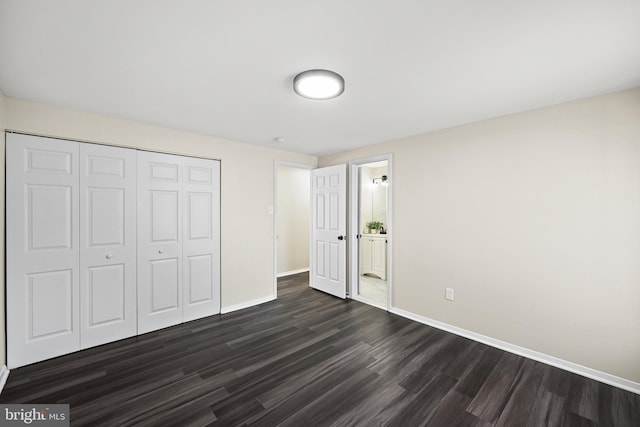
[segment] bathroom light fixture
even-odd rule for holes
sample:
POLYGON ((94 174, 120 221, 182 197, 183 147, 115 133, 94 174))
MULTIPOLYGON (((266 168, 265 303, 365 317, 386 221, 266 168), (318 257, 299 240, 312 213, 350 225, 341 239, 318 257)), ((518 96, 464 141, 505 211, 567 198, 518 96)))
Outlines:
POLYGON ((388 178, 387 175, 382 175, 382 177, 378 178, 373 178, 373 184, 388 184, 387 181, 388 178))
POLYGON ((293 83, 294 91, 299 95, 308 99, 321 100, 331 99, 340 96, 344 91, 345 83, 343 77, 333 71, 320 69, 315 69, 302 72, 295 76, 293 83))

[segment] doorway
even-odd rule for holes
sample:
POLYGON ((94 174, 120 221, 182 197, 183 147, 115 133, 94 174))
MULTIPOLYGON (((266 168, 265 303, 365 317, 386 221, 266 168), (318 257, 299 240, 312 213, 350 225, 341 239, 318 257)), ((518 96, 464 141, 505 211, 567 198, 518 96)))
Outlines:
POLYGON ((276 161, 274 166, 275 188, 274 200, 275 204, 274 215, 274 296, 277 297, 277 278, 309 271, 310 225, 309 221, 310 213, 310 185, 311 167, 307 165, 276 161))
POLYGON ((350 297, 357 300, 387 310, 391 307, 391 245, 392 233, 391 210, 391 155, 383 155, 350 162, 350 225, 352 237, 350 255, 350 297))

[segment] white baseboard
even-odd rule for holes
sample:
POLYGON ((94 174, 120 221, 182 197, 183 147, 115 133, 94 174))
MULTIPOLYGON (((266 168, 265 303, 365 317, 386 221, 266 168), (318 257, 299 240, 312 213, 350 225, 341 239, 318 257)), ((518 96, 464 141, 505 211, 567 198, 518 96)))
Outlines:
POLYGON ((5 364, 0 369, 0 394, 1 394, 4 387, 8 378, 10 371, 5 364))
POLYGON ((640 383, 629 380, 584 366, 536 351, 486 336, 442 322, 415 314, 395 307, 392 307, 389 311, 400 316, 473 340, 502 350, 534 360, 595 380, 604 383, 638 394, 640 394, 640 383))
POLYGON ((276 277, 278 278, 287 276, 300 273, 307 272, 309 271, 309 268, 303 268, 301 269, 293 270, 280 273, 278 273, 276 277))
POLYGON ((223 307, 221 310, 221 314, 226 314, 235 311, 247 308, 268 302, 272 301, 276 299, 273 295, 272 296, 266 297, 245 302, 231 306, 223 307))

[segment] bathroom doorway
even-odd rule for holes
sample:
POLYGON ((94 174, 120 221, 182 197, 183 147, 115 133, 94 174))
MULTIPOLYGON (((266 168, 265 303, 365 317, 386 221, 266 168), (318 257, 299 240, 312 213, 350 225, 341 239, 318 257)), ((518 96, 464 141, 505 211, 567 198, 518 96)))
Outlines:
POLYGON ((386 155, 351 162, 351 202, 350 227, 356 232, 350 233, 353 238, 351 246, 350 257, 351 282, 350 291, 351 298, 387 310, 391 307, 391 273, 391 255, 390 246, 392 236, 391 217, 391 155, 386 155))

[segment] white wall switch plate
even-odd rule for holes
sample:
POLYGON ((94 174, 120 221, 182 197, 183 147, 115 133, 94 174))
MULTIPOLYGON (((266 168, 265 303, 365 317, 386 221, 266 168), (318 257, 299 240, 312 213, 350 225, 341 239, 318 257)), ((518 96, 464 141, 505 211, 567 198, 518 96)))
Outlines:
POLYGON ((455 296, 454 289, 450 288, 446 288, 445 291, 445 299, 447 300, 454 301, 455 296))

